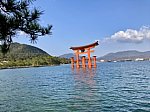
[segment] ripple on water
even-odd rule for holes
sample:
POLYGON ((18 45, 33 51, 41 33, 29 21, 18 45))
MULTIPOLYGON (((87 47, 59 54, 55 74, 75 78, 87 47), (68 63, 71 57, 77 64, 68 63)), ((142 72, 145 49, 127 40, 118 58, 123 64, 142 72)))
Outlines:
POLYGON ((0 112, 17 112, 15 111, 42 112, 52 111, 57 112, 72 112, 70 111, 79 112, 125 112, 150 112, 150 74, 149 76, 150 68, 150 62, 127 62, 121 63, 100 63, 96 69, 71 69, 69 65, 56 66, 52 67, 32 68, 5 70, 0 70, 0 112))

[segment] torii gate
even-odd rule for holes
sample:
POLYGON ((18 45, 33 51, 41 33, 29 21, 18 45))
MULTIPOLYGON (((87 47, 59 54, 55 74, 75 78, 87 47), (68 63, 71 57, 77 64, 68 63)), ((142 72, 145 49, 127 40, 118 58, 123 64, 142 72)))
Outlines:
POLYGON ((71 59, 71 64, 73 69, 74 67, 74 63, 76 63, 76 67, 78 68, 82 67, 80 66, 80 62, 81 60, 79 59, 79 55, 82 54, 87 54, 88 58, 86 59, 86 57, 84 56, 82 56, 82 66, 84 69, 86 66, 86 60, 89 60, 88 61, 88 67, 91 68, 92 68, 92 66, 96 68, 96 56, 93 56, 93 59, 90 57, 90 53, 93 52, 94 52, 94 50, 90 50, 93 48, 98 45, 99 45, 98 42, 99 41, 96 42, 88 45, 76 47, 72 47, 69 49, 71 49, 75 52, 76 58, 76 59, 75 61, 73 56, 71 59), (92 60, 94 61, 94 65, 92 65, 92 60))

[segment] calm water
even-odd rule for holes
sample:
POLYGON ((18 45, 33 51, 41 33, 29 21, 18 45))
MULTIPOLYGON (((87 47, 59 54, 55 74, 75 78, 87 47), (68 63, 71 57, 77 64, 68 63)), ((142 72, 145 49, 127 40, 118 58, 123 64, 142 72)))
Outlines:
POLYGON ((150 61, 143 62, 136 62, 104 63, 99 63, 97 69, 92 69, 90 70, 86 69, 72 70, 69 65, 65 65, 50 67, 32 68, 14 69, 0 70, 0 112, 73 112, 134 112, 150 112, 150 61))

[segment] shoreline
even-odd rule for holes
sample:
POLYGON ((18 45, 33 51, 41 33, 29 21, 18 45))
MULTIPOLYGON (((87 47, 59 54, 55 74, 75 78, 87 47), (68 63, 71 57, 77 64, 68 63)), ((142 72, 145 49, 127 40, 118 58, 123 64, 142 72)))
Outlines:
POLYGON ((45 65, 33 66, 20 66, 8 67, 1 67, 0 70, 9 69, 13 69, 26 68, 34 68, 43 67, 54 66, 58 66, 62 64, 57 64, 55 65, 45 65))

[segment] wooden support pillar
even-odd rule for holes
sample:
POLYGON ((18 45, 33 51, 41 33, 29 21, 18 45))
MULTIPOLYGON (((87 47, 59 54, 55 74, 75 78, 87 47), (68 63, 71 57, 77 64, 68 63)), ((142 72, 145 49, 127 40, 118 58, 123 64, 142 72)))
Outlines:
POLYGON ((92 68, 94 66, 95 67, 96 67, 96 57, 91 58, 90 56, 90 52, 91 53, 95 51, 90 49, 95 48, 95 46, 99 45, 98 42, 99 41, 96 42, 88 45, 75 47, 70 47, 70 49, 71 49, 75 52, 76 58, 76 60, 72 59, 74 58, 71 59, 72 65, 72 67, 74 67, 74 63, 76 63, 76 68, 80 68, 81 65, 80 65, 82 61, 82 67, 85 68, 86 66, 86 61, 88 61, 88 65, 87 63, 88 68, 92 68), (87 55, 87 59, 84 57, 86 56, 82 57, 82 60, 79 59, 79 55, 82 54, 80 55, 85 54, 87 55), (94 65, 92 64, 92 61, 94 61, 94 65))
POLYGON ((97 67, 96 62, 96 56, 93 56, 94 64, 94 68, 96 68, 97 67))
POLYGON ((79 68, 80 68, 79 61, 79 50, 77 50, 76 53, 76 67, 79 68))
POLYGON ((74 68, 74 57, 71 57, 71 67, 74 68))
POLYGON ((88 56, 88 67, 91 68, 92 66, 90 54, 90 49, 89 47, 87 52, 88 56))
POLYGON ((86 67, 86 63, 85 56, 82 56, 82 67, 85 68, 86 67))

